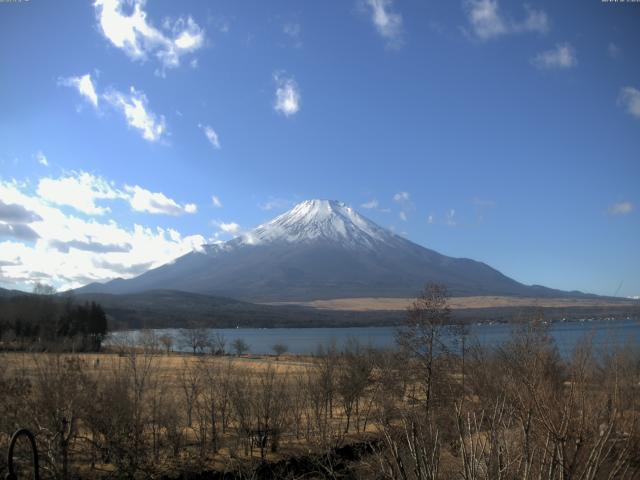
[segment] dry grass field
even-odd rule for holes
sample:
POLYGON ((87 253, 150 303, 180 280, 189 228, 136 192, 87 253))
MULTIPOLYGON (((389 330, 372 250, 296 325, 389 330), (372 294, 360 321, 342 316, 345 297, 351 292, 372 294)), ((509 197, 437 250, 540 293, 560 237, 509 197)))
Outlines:
MULTIPOLYGON (((132 350, 124 353, 56 353, 0 352, 0 411, 13 410, 12 414, 0 420, 0 449, 5 448, 10 432, 25 426, 36 433, 41 450, 45 452, 46 477, 63 478, 59 463, 62 450, 70 459, 65 469, 83 477, 103 477, 135 471, 143 476, 160 474, 172 476, 187 471, 241 471, 262 461, 277 462, 290 457, 325 451, 338 445, 361 441, 364 435, 375 430, 374 422, 362 420, 362 412, 345 414, 344 403, 339 401, 333 378, 323 386, 322 371, 337 375, 337 356, 323 365, 315 359, 303 356, 217 356, 132 350), (69 423, 70 440, 64 447, 58 442, 59 430, 69 423), (113 455, 126 457, 115 462, 113 455)), ((372 402, 368 402, 367 412, 371 413, 372 402)), ((5 474, 0 464, 0 477, 5 474)))
MULTIPOLYGON (((613 300, 562 298, 550 298, 546 299, 518 297, 492 296, 472 296, 468 297, 449 297, 449 305, 451 309, 475 309, 509 307, 530 307, 549 308, 631 306, 638 305, 639 301, 628 299, 613 300)), ((301 305, 320 309, 331 310, 364 311, 393 311, 406 310, 415 299, 409 298, 352 298, 317 300, 306 302, 284 302, 270 303, 276 305, 301 305)))
MULTIPOLYGON (((585 342, 569 359, 561 359, 542 322, 523 325, 501 348, 471 348, 461 357, 439 347, 449 326, 428 319, 443 318, 437 298, 426 303, 439 313, 437 317, 418 316, 416 325, 409 322, 407 335, 399 338, 398 351, 376 351, 354 344, 340 352, 330 349, 312 356, 240 356, 166 353, 154 348, 132 348, 111 353, 0 353, 0 451, 6 448, 10 433, 23 426, 35 432, 41 454, 42 478, 67 480, 73 478, 142 478, 311 479, 495 480, 640 479, 640 351, 632 346, 603 354, 585 342)), ((0 463, 0 479, 7 472, 0 463)))
MULTIPOLYGON (((245 370, 260 373, 272 368, 277 374, 285 375, 304 372, 308 368, 314 366, 311 357, 292 355, 283 355, 278 358, 271 355, 217 356, 194 355, 182 352, 173 352, 169 354, 159 353, 151 355, 154 371, 175 383, 185 369, 196 367, 205 359, 210 366, 217 367, 230 367, 235 370, 245 370)), ((70 359, 79 360, 86 366, 87 371, 98 376, 113 373, 119 371, 130 361, 128 355, 107 352, 101 353, 61 353, 0 352, 0 362, 3 362, 5 375, 12 375, 18 373, 31 377, 35 375, 40 367, 53 359, 66 360, 70 359)), ((144 351, 139 353, 140 357, 145 355, 144 351)))

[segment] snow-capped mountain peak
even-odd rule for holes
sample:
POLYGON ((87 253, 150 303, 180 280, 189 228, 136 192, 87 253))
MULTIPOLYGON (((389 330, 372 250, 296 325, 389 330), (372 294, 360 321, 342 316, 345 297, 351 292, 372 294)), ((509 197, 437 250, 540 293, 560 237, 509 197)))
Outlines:
POLYGON ((288 211, 247 233, 239 237, 241 243, 247 245, 281 242, 295 243, 300 242, 328 241, 350 247, 370 247, 379 242, 387 243, 395 236, 359 214, 345 203, 333 200, 321 200, 315 199, 301 202, 288 211))
POLYGON ((308 200, 253 230, 224 243, 203 246, 202 252, 192 252, 171 263, 151 270, 135 278, 110 282, 104 285, 86 287, 85 292, 130 293, 158 289, 167 289, 226 296, 254 301, 280 301, 362 297, 412 297, 428 282, 444 283, 456 295, 469 295, 566 296, 566 293, 522 285, 483 263, 467 259, 451 258, 412 243, 375 224, 341 202, 324 200, 308 200))

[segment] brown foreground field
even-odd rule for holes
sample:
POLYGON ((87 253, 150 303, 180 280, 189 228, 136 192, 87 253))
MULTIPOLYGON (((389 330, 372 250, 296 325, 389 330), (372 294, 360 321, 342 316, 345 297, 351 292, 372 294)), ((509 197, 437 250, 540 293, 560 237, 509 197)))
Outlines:
MULTIPOLYGON (((217 356, 132 349, 123 353, 45 353, 11 352, 0 353, 0 449, 5 449, 11 432, 25 426, 37 434, 45 478, 98 477, 177 477, 186 472, 232 472, 240 478, 261 463, 327 452, 337 447, 361 442, 373 428, 373 424, 351 410, 362 408, 355 398, 349 401, 347 415, 334 393, 311 392, 315 388, 321 388, 319 375, 336 374, 336 351, 329 354, 330 361, 321 365, 317 359, 301 356, 217 356)), ((4 465, 0 465, 0 477, 4 477, 4 465)), ((331 390, 337 388, 330 379, 331 390)))
POLYGON ((443 326, 431 329, 429 335, 406 337, 398 351, 374 351, 352 344, 343 352, 329 350, 310 357, 282 356, 241 357, 163 353, 156 350, 133 350, 110 354, 0 353, 0 449, 5 449, 11 432, 23 426, 35 432, 41 454, 42 478, 209 478, 302 479, 321 478, 434 480, 439 479, 487 480, 492 479, 587 480, 640 478, 640 354, 634 346, 614 352, 596 352, 585 342, 570 359, 561 359, 542 326, 527 325, 500 349, 469 348, 461 358, 438 348, 443 326))

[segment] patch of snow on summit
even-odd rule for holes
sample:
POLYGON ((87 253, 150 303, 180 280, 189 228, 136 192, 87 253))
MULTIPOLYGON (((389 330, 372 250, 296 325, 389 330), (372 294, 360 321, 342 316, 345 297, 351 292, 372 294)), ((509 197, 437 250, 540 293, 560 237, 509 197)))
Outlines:
POLYGON ((350 207, 341 202, 326 200, 307 200, 297 205, 290 210, 268 222, 241 236, 238 243, 246 245, 254 245, 266 243, 281 242, 297 243, 302 242, 322 241, 339 244, 348 247, 365 247, 372 248, 377 243, 392 243, 396 236, 360 215, 350 207))

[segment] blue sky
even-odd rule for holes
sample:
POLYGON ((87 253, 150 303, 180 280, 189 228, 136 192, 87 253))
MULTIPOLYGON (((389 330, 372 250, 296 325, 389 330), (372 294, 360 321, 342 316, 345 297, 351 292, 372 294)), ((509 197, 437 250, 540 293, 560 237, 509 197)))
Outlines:
POLYGON ((93 281, 137 274, 183 254, 202 243, 228 239, 309 198, 339 199, 415 242, 449 255, 482 260, 523 283, 625 296, 640 295, 640 3, 609 3, 598 0, 560 2, 395 0, 293 1, 68 1, 31 0, 0 3, 0 286, 27 289, 37 280, 65 288, 93 281))

